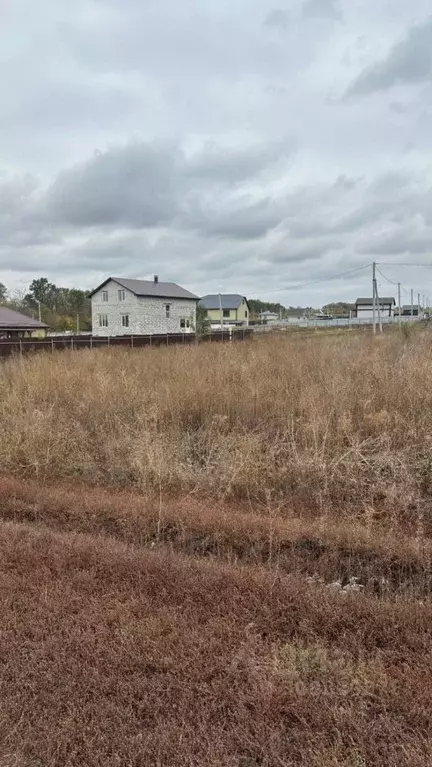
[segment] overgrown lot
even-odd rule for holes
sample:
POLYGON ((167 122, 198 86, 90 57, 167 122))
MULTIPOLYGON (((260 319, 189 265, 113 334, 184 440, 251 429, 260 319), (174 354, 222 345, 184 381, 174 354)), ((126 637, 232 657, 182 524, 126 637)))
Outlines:
POLYGON ((173 492, 200 492, 216 498, 247 499, 252 503, 266 501, 304 504, 321 512, 324 507, 343 513, 355 507, 357 511, 385 510, 406 515, 420 525, 425 524, 432 490, 432 336, 427 330, 407 340, 393 333, 373 341, 372 336, 348 334, 334 338, 283 337, 230 345, 159 350, 63 353, 7 362, 0 367, 0 460, 4 471, 44 479, 76 477, 90 482, 173 492))
POLYGON ((432 705, 432 547, 431 482, 432 396, 430 392, 431 342, 426 331, 405 339, 393 334, 375 340, 353 334, 332 338, 283 337, 225 347, 62 354, 7 361, 0 371, 0 767, 350 767, 425 767, 432 763, 430 712, 432 705))

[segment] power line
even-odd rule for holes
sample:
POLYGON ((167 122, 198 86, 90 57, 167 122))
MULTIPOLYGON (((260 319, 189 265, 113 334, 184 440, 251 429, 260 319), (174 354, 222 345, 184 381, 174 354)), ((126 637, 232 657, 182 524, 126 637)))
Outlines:
MULTIPOLYGON (((405 289, 403 285, 390 279, 377 267, 376 266, 376 270, 381 276, 384 279, 389 283, 397 286, 400 284, 402 289, 405 294, 409 296, 411 292, 406 289, 405 289)), ((390 266, 393 264, 385 264, 390 266)), ((398 266, 400 265, 399 263, 398 266)))
POLYGON ((376 269, 376 270, 381 276, 384 279, 389 283, 394 285, 398 285, 399 283, 391 280, 383 274, 377 266, 376 269))
POLYGON ((340 273, 318 279, 307 283, 292 285, 288 287, 279 288, 275 288, 271 290, 260 291, 260 295, 270 293, 283 292, 288 291, 297 290, 325 282, 326 282, 346 276, 347 276, 371 267, 371 263, 340 273))
POLYGON ((432 266, 432 262, 427 264, 423 264, 403 263, 397 263, 385 262, 385 266, 406 267, 427 268, 431 268, 432 266))

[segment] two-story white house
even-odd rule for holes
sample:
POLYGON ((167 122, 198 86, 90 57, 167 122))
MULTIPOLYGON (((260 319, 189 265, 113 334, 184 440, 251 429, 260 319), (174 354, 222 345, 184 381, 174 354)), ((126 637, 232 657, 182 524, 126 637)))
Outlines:
POLYGON ((194 294, 174 283, 160 282, 156 275, 153 281, 109 277, 90 294, 92 305, 92 331, 94 336, 113 336, 159 334, 190 333, 195 332, 196 322, 196 307, 199 299, 194 294))

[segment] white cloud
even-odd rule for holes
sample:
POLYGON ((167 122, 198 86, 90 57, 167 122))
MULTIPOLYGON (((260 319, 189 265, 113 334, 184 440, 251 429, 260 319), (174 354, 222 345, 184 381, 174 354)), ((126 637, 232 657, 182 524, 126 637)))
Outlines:
MULTIPOLYGON (((431 29, 428 0, 417 0, 415 5, 396 0, 391 5, 365 0, 360 5, 341 0, 297 0, 291 3, 262 0, 234 0, 227 6, 213 0, 147 3, 132 0, 126 6, 113 0, 42 0, 38 4, 17 0, 7 8, 0 33, 3 56, 2 119, 0 126, 0 280, 13 287, 37 276, 88 287, 109 271, 142 277, 155 271, 204 293, 220 289, 246 291, 255 295, 286 286, 282 299, 289 303, 311 303, 309 290, 299 291, 293 286, 357 266, 370 259, 416 261, 427 256, 427 240, 432 233, 430 137, 432 130, 431 29)), ((369 288, 361 275, 311 288, 314 302, 362 293, 369 288)), ((416 288, 417 271, 402 274, 416 288)))

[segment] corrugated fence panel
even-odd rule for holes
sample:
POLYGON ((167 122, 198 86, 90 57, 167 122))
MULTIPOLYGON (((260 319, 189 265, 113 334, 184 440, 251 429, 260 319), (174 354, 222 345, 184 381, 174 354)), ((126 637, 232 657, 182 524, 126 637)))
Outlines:
POLYGON ((198 338, 195 334, 169 334, 138 336, 103 337, 83 336, 53 336, 43 339, 0 340, 0 358, 40 351, 51 352, 58 350, 74 350, 108 348, 120 346, 130 348, 156 347, 176 345, 188 345, 205 342, 225 342, 245 340, 251 337, 253 330, 249 328, 228 332, 217 331, 198 338))

